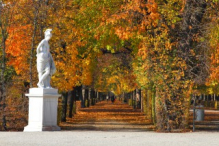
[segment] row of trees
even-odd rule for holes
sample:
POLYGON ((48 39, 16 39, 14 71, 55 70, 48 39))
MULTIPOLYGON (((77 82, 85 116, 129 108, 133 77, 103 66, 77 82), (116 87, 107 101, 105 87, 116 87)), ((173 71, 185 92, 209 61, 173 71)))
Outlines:
MULTIPOLYGON (((156 120, 155 121, 158 131, 169 131, 177 129, 185 129, 188 123, 188 116, 191 93, 199 91, 213 93, 218 93, 218 83, 219 37, 218 0, 212 0, 107 0, 52 0, 1 0, 0 12, 1 62, 1 95, 0 100, 2 111, 5 111, 5 104, 10 94, 8 92, 18 84, 29 83, 30 87, 36 86, 37 79, 36 64, 36 48, 40 40, 44 38, 44 30, 48 28, 53 28, 53 37, 51 41, 51 52, 57 65, 57 72, 52 80, 52 85, 60 90, 64 95, 78 86, 84 85, 101 92, 113 91, 117 95, 130 92, 136 89, 141 89, 153 93, 155 105, 156 120)), ((23 88, 19 87, 15 93, 19 93, 24 91, 26 87, 23 85, 23 88)), ((5 116, 3 112, 3 126, 5 126, 5 116)))

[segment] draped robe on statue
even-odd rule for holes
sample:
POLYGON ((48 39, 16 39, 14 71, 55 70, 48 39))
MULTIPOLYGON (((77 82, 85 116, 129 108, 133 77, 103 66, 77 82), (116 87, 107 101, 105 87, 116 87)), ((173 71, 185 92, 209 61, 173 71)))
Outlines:
POLYGON ((48 41, 44 40, 43 39, 39 45, 40 46, 37 52, 37 69, 39 76, 39 81, 38 86, 45 88, 51 88, 50 84, 51 76, 55 73, 56 69, 54 61, 50 52, 49 47, 48 41), (44 79, 41 79, 42 78, 44 79))

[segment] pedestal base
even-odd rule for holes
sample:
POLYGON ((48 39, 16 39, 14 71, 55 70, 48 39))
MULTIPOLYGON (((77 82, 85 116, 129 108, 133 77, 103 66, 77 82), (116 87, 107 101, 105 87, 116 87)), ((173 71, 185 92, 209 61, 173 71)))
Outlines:
POLYGON ((24 129, 24 132, 43 131, 57 131, 61 130, 61 128, 57 126, 57 117, 58 97, 60 97, 60 96, 57 89, 52 89, 36 88, 32 88, 29 90, 29 94, 27 94, 25 95, 29 97, 29 110, 28 127, 27 125, 24 129))
POLYGON ((24 132, 33 132, 33 131, 37 132, 38 130, 38 132, 43 131, 59 131, 62 129, 58 126, 50 126, 36 127, 37 126, 33 127, 34 126, 30 127, 32 126, 27 126, 25 127, 24 128, 24 132))

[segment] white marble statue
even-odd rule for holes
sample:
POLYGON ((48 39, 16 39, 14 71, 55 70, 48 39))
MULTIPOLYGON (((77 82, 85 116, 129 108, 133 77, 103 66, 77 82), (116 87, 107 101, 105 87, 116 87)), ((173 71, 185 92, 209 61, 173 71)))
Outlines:
POLYGON ((50 52, 50 49, 48 41, 51 39, 52 35, 51 31, 53 30, 51 29, 47 29, 45 32, 45 37, 39 44, 37 48, 37 69, 38 73, 39 81, 37 85, 40 88, 53 88, 50 85, 51 76, 55 73, 56 69, 55 66, 54 61, 50 52))

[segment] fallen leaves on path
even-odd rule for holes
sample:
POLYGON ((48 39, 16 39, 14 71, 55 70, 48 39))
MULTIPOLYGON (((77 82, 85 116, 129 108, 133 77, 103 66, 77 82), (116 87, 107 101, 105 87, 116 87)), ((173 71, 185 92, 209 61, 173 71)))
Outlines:
POLYGON ((123 103, 122 102, 117 100, 113 105, 111 102, 103 101, 95 105, 88 108, 79 109, 81 110, 76 114, 75 114, 73 118, 69 118, 68 117, 67 122, 60 123, 60 127, 61 126, 63 130, 145 130, 143 131, 151 130, 155 127, 152 125, 150 120, 146 119, 146 116, 139 110, 141 109, 134 109, 128 105, 123 103))

